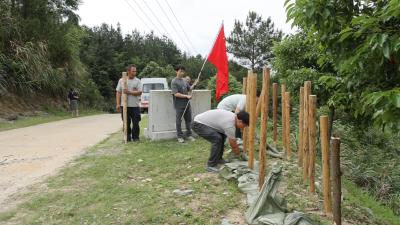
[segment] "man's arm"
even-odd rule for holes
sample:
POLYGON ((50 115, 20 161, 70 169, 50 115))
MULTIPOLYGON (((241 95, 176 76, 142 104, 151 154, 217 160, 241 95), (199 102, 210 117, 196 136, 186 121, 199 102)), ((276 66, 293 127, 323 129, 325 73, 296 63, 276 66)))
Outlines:
POLYGON ((239 156, 240 154, 240 150, 236 140, 236 138, 229 138, 229 143, 234 153, 239 156))
POLYGON ((191 99, 191 97, 193 96, 189 95, 182 94, 178 92, 179 93, 175 93, 174 96, 178 98, 184 98, 191 99))
POLYGON ((129 95, 138 96, 139 96, 143 93, 142 92, 141 90, 136 90, 130 91, 126 90, 125 93, 129 95))
POLYGON ((171 84, 171 90, 174 96, 177 98, 191 99, 191 96, 190 95, 186 95, 179 92, 179 89, 177 84, 176 83, 172 81, 171 84))
POLYGON ((121 104, 120 105, 121 97, 121 92, 117 91, 116 92, 116 108, 117 112, 120 112, 120 108, 121 104))

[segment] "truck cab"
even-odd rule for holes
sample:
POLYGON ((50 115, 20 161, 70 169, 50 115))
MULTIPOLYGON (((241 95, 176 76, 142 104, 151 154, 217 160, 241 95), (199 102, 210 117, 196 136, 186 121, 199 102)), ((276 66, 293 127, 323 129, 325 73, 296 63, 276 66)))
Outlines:
POLYGON ((142 93, 140 103, 141 112, 147 112, 148 110, 149 103, 150 99, 150 91, 153 90, 167 90, 169 89, 168 85, 167 80, 166 78, 142 78, 141 81, 142 89, 142 93))

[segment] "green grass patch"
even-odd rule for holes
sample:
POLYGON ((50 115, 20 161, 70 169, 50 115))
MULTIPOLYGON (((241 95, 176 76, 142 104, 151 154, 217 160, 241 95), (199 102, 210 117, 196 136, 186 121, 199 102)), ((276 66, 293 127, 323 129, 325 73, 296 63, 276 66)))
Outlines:
POLYGON ((363 218, 369 218, 371 223, 371 219, 377 222, 374 224, 381 224, 400 225, 400 217, 394 215, 393 211, 388 207, 384 206, 375 200, 366 192, 359 188, 352 182, 346 179, 343 179, 342 183, 347 191, 344 197, 345 206, 343 210, 343 215, 347 216, 363 218), (353 206, 359 206, 359 210, 354 210, 353 206))
MULTIPOLYGON (((20 117, 16 120, 10 120, 12 121, 4 120, 0 120, 0 131, 2 131, 19 128, 31 126, 60 120, 72 118, 70 112, 64 111, 51 110, 49 111, 45 111, 48 113, 42 115, 26 117, 20 117)), ((104 112, 96 110, 85 110, 81 112, 80 113, 80 117, 85 116, 94 115, 104 113, 104 112)))
POLYGON ((209 154, 210 144, 203 140, 197 140, 193 143, 178 144, 175 140, 171 141, 150 142, 142 137, 139 143, 122 144, 122 134, 119 132, 91 149, 84 155, 75 160, 72 164, 64 169, 56 176, 52 177, 45 181, 46 187, 27 195, 26 201, 12 211, 0 214, 0 223, 11 224, 175 224, 221 224, 222 216, 226 216, 233 211, 239 211, 240 215, 246 210, 242 200, 244 196, 240 194, 236 184, 222 179, 216 174, 206 172, 204 168, 209 154), (188 196, 178 196, 172 192, 176 189, 193 189, 194 193, 188 196))

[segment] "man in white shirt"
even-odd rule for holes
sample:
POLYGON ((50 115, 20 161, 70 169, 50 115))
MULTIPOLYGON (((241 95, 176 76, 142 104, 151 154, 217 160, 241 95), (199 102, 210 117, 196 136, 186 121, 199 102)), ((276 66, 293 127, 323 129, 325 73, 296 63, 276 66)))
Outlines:
POLYGON ((140 100, 140 97, 142 93, 141 84, 140 80, 136 76, 137 70, 135 65, 130 65, 127 70, 128 77, 127 82, 127 87, 123 87, 123 81, 121 77, 116 88, 116 110, 122 114, 121 98, 122 92, 127 94, 127 136, 127 141, 139 141, 139 136, 140 130, 139 123, 141 119, 140 108, 139 104, 140 100), (132 123, 132 129, 131 126, 131 121, 132 123))
POLYGON ((211 143, 211 149, 209 158, 207 163, 206 170, 210 172, 219 172, 217 165, 225 163, 225 160, 223 159, 224 145, 225 139, 228 138, 231 147, 233 151, 236 155, 240 155, 240 150, 237 143, 235 136, 235 129, 239 128, 243 128, 249 125, 249 115, 246 111, 241 111, 236 114, 232 112, 224 110, 218 109, 209 110, 198 115, 194 117, 194 121, 192 125, 193 130, 199 135, 211 143))
POLYGON ((217 106, 218 109, 222 109, 227 111, 231 111, 232 112, 237 113, 240 111, 241 111, 245 110, 246 102, 246 95, 242 94, 234 94, 229 96, 228 96, 221 100, 221 101, 217 106))

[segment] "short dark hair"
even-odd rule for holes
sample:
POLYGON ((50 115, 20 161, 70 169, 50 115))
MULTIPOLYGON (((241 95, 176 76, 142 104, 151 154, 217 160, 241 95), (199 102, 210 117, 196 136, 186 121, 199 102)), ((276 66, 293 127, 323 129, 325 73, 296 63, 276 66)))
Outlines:
POLYGON ((181 70, 185 70, 185 67, 181 65, 178 65, 175 67, 175 71, 179 71, 181 68, 181 70))
POLYGON ((247 125, 249 125, 250 119, 249 114, 245 111, 239 111, 241 112, 237 113, 237 118, 247 125))
POLYGON ((135 64, 130 64, 129 66, 128 64, 127 71, 131 71, 130 70, 132 67, 137 68, 135 64))

